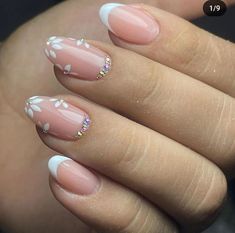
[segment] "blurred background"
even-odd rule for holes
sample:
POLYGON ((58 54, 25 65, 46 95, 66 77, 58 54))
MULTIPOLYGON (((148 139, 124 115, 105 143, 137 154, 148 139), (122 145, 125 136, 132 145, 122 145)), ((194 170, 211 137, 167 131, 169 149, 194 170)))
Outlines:
MULTIPOLYGON (((4 41, 9 35, 12 32, 19 26, 26 21, 56 4, 62 2, 62 0, 0 0, 0 41, 4 41)), ((235 43, 235 7, 231 7, 224 16, 220 17, 208 17, 206 16, 199 19, 193 21, 193 23, 206 30, 235 43)), ((207 230, 203 233, 235 233, 235 196, 234 192, 235 188, 235 182, 231 181, 229 185, 229 196, 224 209, 221 214, 217 221, 207 230)))

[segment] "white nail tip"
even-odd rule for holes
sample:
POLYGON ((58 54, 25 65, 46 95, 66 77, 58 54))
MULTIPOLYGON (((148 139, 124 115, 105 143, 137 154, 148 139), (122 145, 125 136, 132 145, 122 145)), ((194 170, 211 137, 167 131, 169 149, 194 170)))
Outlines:
POLYGON ((123 4, 115 3, 108 3, 103 5, 102 5, 100 9, 99 13, 101 20, 105 26, 107 26, 110 31, 111 29, 111 27, 110 27, 108 19, 109 17, 110 12, 115 8, 121 6, 123 6, 123 4))
POLYGON ((65 161, 68 160, 72 160, 69 158, 64 156, 56 155, 51 158, 50 159, 48 162, 48 167, 50 172, 54 178, 57 178, 57 170, 60 164, 65 161))

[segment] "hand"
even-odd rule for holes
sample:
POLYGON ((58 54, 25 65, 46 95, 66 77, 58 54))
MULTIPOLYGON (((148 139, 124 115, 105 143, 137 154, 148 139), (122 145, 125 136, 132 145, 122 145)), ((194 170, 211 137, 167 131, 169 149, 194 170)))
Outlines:
MULTIPOLYGON (((1 158, 0 162, 1 168, 1 178, 0 182, 1 186, 1 200, 0 204, 1 228, 8 232, 78 232, 85 232, 90 231, 88 227, 80 223, 54 201, 47 186, 47 178, 46 165, 48 157, 54 152, 47 149, 36 137, 33 127, 29 128, 29 123, 23 115, 22 106, 25 98, 36 93, 40 93, 46 95, 53 95, 67 91, 55 82, 51 68, 47 63, 42 53, 43 41, 49 36, 54 34, 77 37, 83 36, 100 40, 107 41, 107 36, 104 29, 99 22, 98 17, 98 7, 105 1, 85 1, 67 1, 53 8, 30 21, 15 32, 7 41, 3 43, 0 54, 0 64, 1 72, 0 76, 1 131, 1 158), (90 25, 94 25, 91 29, 90 25)), ((170 1, 158 1, 158 5, 162 8, 186 17, 192 17, 201 13, 201 3, 194 1, 187 5, 182 1, 177 2, 177 7, 170 1), (190 7, 195 4, 194 10, 190 7)), ((156 1, 147 1, 153 5, 156 1)))
POLYGON ((231 87, 235 50, 234 44, 218 38, 196 27, 176 16, 156 8, 145 5, 131 6, 115 6, 107 18, 108 6, 101 11, 103 22, 112 30, 111 39, 118 47, 95 41, 78 40, 62 37, 51 37, 44 52, 55 65, 55 74, 60 83, 71 91, 92 101, 67 95, 54 97, 34 97, 29 99, 26 106, 26 111, 29 116, 44 132, 38 128, 39 134, 44 143, 54 150, 73 159, 57 156, 50 159, 49 166, 52 174, 51 187, 56 198, 83 221, 102 232, 177 232, 181 230, 188 232, 199 232, 215 217, 222 205, 226 194, 226 179, 219 167, 229 175, 233 175, 234 167, 234 132, 233 128, 234 108, 233 90, 225 87, 231 87), (96 76, 106 63, 107 67, 98 75, 99 81, 96 76), (227 60, 227 53, 231 53, 231 59, 227 60), (139 25, 132 23, 132 17, 139 25), (226 139, 220 144, 220 138, 226 139), (90 172, 87 168, 94 169, 90 172), (174 22, 173 26, 168 22, 174 22), (220 81, 222 74, 224 79, 220 81))

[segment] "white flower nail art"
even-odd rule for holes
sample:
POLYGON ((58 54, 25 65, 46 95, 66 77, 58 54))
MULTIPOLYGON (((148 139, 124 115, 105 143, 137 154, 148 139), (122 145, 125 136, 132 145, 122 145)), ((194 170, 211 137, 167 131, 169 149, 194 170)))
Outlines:
POLYGON ((72 66, 71 64, 67 64, 66 66, 65 64, 64 70, 64 74, 69 74, 71 72, 72 66))
POLYGON ((56 58, 57 57, 55 52, 52 50, 50 50, 49 53, 51 57, 56 58))
POLYGON ((33 99, 30 99, 30 103, 33 104, 37 104, 42 102, 44 100, 42 99, 37 97, 33 99))
POLYGON ((51 36, 48 40, 48 42, 51 42, 56 39, 56 36, 51 36))
POLYGON ((41 121, 37 121, 39 122, 37 123, 39 127, 40 126, 42 128, 44 133, 47 133, 50 128, 50 124, 48 123, 43 124, 41 121))
MULTIPOLYGON (((56 50, 60 50, 64 48, 63 47, 61 43, 64 40, 60 38, 55 37, 57 36, 53 36, 49 38, 47 42, 47 45, 51 45, 52 48, 56 50)), ((57 56, 55 51, 51 50, 49 52, 45 50, 46 54, 47 56, 48 54, 48 58, 50 56, 55 59, 57 56)))
POLYGON ((33 105, 31 104, 30 106, 33 111, 37 112, 41 112, 41 108, 39 106, 35 105, 33 105))
POLYGON ((34 97, 29 98, 26 104, 27 107, 25 107, 25 111, 31 119, 32 117, 33 119, 34 113, 35 112, 40 112, 42 111, 40 107, 41 106, 36 105, 42 102, 44 100, 42 99, 37 96, 32 96, 34 97))
POLYGON ((54 130, 53 127, 54 122, 53 119, 47 118, 47 114, 48 110, 53 112, 53 107, 55 112, 56 111, 61 111, 64 109, 68 109, 69 112, 69 104, 64 101, 64 100, 56 98, 51 98, 40 96, 33 96, 27 100, 24 110, 28 117, 32 119, 32 121, 36 123, 37 126, 41 128, 44 133, 46 133, 50 132, 54 130))
POLYGON ((52 43, 52 45, 60 43, 64 40, 60 38, 55 37, 57 36, 53 36, 49 38, 47 42, 47 45, 51 45, 52 43))
POLYGON ((27 113, 31 119, 32 117, 33 119, 33 113, 32 109, 29 108, 27 112, 27 113))
POLYGON ((46 133, 47 133, 50 127, 50 124, 49 123, 45 123, 42 128, 43 128, 43 132, 46 133))
POLYGON ((32 96, 34 97, 30 97, 29 100, 32 100, 38 98, 40 96, 32 96))
POLYGON ((52 47, 53 48, 57 50, 61 50, 63 47, 59 44, 53 44, 52 47))
POLYGON ((63 65, 57 64, 54 65, 59 68, 59 69, 64 71, 64 74, 70 74, 72 69, 72 65, 70 64, 65 65, 64 69, 62 66, 63 65))
POLYGON ((67 103, 65 102, 63 102, 63 104, 64 108, 68 108, 69 107, 67 103))
POLYGON ((50 44, 57 44, 62 42, 64 40, 60 38, 56 38, 50 42, 52 43, 50 44))
POLYGON ((61 102, 60 101, 56 101, 54 106, 57 108, 61 105, 61 102))
POLYGON ((79 39, 81 40, 77 40, 76 45, 77 43, 77 46, 83 45, 87 48, 90 48, 90 45, 83 39, 79 39))
POLYGON ((55 102, 54 105, 57 109, 59 107, 62 106, 65 108, 68 108, 68 104, 63 100, 55 99, 51 99, 48 101, 55 102))

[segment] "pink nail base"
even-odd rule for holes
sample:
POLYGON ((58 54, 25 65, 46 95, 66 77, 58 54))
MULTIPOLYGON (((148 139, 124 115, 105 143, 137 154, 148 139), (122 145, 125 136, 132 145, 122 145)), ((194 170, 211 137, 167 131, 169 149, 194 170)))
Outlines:
POLYGON ((55 179, 60 187, 71 194, 79 195, 82 196, 86 196, 94 194, 97 192, 101 184, 99 176, 98 176, 93 172, 80 164, 74 161, 67 157, 59 155, 55 155, 49 160, 48 165, 51 174, 55 179))
POLYGON ((73 77, 78 78, 82 80, 93 81, 98 80, 106 76, 111 69, 111 60, 110 56, 106 53, 97 48, 90 44, 84 39, 79 40, 72 38, 59 37, 53 36, 48 39, 46 47, 44 51, 49 60, 65 74, 63 75, 68 75, 68 77, 73 77))
POLYGON ((91 121, 87 113, 80 109, 70 104, 65 101, 60 99, 47 97, 43 96, 35 96, 30 98, 26 101, 25 110, 26 114, 37 126, 41 128, 44 133, 48 133, 50 134, 66 140, 75 140, 82 137, 89 128, 91 121))

